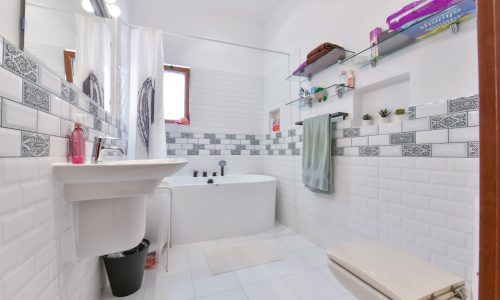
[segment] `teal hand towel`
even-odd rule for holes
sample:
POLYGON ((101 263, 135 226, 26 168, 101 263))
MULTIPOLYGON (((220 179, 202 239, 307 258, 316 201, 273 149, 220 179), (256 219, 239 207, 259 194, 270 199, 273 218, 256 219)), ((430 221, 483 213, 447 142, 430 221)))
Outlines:
POLYGON ((331 186, 331 119, 330 114, 327 114, 304 120, 303 125, 303 145, 302 168, 302 179, 305 186, 314 191, 330 192, 331 186))

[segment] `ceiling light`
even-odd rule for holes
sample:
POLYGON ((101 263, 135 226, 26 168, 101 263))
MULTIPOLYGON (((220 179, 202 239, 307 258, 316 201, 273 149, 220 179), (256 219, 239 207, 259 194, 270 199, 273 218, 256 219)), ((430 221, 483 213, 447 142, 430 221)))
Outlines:
POLYGON ((103 0, 108 4, 116 4, 116 0, 103 0))
POLYGON ((109 4, 108 3, 107 8, 109 13, 112 17, 116 18, 120 17, 121 13, 121 10, 117 5, 109 4))
POLYGON ((90 13, 94 13, 94 9, 90 1, 91 0, 82 0, 81 4, 83 9, 88 12, 90 13))

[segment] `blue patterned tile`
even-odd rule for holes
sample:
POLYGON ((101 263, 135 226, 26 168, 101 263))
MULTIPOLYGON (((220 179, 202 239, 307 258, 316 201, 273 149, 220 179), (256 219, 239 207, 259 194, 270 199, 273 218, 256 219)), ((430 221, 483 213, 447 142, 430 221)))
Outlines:
POLYGON ((409 120, 413 120, 416 119, 416 106, 413 106, 408 108, 408 113, 407 111, 408 118, 409 120))
POLYGON ((366 147, 364 146, 359 148, 359 155, 363 157, 372 157, 379 156, 379 147, 377 146, 368 146, 366 147))
POLYGON ((456 114, 444 115, 436 116, 432 116, 430 120, 431 120, 431 129, 434 130, 442 129, 455 128, 467 127, 467 113, 460 113, 456 114))
POLYGON ((22 132, 21 151, 22 156, 27 157, 44 157, 49 156, 50 145, 50 141, 49 136, 43 135, 27 132, 22 132))
POLYGON ((72 104, 77 106, 78 104, 78 94, 76 90, 68 84, 63 81, 61 83, 61 98, 72 104))
POLYGON ((431 157, 432 155, 432 148, 431 144, 416 144, 414 145, 404 145, 402 146, 403 156, 408 157, 431 157))
POLYGON ((448 113, 451 114, 451 113, 466 112, 475 110, 479 110, 479 98, 478 94, 473 96, 467 97, 463 97, 451 100, 448 101, 448 113))
POLYGON ((35 83, 38 83, 39 75, 39 68, 37 63, 20 50, 8 42, 9 41, 4 40, 4 45, 3 66, 7 69, 18 75, 23 77, 35 83))
POLYGON ((404 133, 398 133, 390 134, 390 144, 394 145, 409 144, 415 144, 416 140, 416 136, 415 132, 408 132, 404 133))
POLYGON ((31 83, 27 81, 23 81, 23 103, 30 106, 35 108, 46 112, 50 112, 50 94, 36 85, 31 83))
POLYGON ((479 158, 480 156, 480 142, 468 142, 468 157, 473 158, 479 158))
POLYGON ((360 128, 345 128, 347 129, 343 129, 343 134, 344 138, 355 137, 359 137, 360 135, 360 128))

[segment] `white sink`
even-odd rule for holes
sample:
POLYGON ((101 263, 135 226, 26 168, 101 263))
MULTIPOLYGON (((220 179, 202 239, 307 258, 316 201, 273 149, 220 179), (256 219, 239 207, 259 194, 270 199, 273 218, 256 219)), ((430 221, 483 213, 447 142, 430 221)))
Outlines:
POLYGON ((52 165, 55 178, 64 184, 64 192, 65 200, 73 202, 73 214, 76 239, 76 253, 79 258, 93 257, 129 249, 139 244, 145 234, 146 216, 146 195, 154 192, 164 178, 172 175, 184 167, 188 161, 184 159, 164 159, 160 160, 141 160, 104 162, 97 164, 90 164, 74 165, 69 163, 52 165))

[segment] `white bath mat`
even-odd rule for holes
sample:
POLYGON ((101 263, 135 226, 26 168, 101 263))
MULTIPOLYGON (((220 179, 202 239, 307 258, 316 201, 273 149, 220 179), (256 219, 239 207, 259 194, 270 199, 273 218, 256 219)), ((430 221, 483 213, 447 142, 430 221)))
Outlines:
POLYGON ((252 267, 259 265, 281 260, 282 256, 278 248, 276 248, 273 244, 262 241, 257 241, 236 245, 226 246, 215 248, 205 249, 205 255, 212 275, 216 275, 241 269, 252 267))

